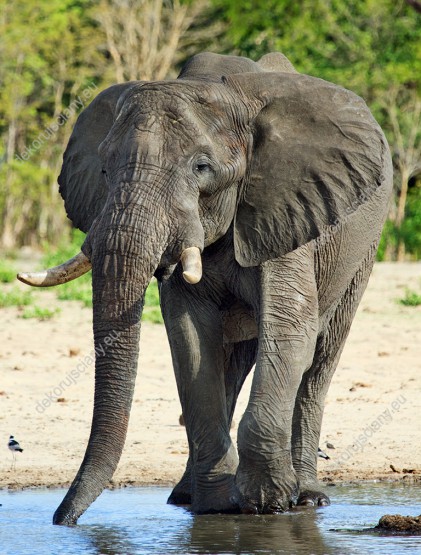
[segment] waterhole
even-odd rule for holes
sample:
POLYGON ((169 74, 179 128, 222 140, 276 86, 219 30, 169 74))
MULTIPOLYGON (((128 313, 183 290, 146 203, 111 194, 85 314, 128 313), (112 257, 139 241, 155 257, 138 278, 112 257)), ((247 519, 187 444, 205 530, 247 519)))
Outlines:
POLYGON ((421 554, 421 537, 386 537, 357 531, 375 526, 383 514, 419 515, 421 511, 421 484, 372 484, 327 487, 332 502, 332 506, 316 509, 298 509, 286 514, 266 516, 236 515, 208 515, 194 516, 187 509, 167 505, 166 500, 170 492, 168 488, 127 488, 104 492, 80 519, 77 527, 52 526, 51 521, 53 513, 65 494, 65 490, 38 489, 15 492, 0 491, 0 555, 141 555, 236 554, 341 555, 367 553, 372 554, 421 554))

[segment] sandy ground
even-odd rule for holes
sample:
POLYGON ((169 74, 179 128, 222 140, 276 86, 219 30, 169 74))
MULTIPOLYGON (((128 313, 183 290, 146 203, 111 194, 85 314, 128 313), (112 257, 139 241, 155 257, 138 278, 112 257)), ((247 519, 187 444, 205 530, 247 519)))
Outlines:
MULTIPOLYGON (((406 286, 421 292, 421 264, 384 264, 375 266, 368 288, 361 304, 328 395, 320 445, 330 455, 330 460, 319 460, 320 479, 332 482, 368 479, 414 480, 421 478, 421 307, 402 307, 395 300, 404 296, 406 286), (326 442, 332 443, 336 449, 327 449, 326 442)), ((93 349, 91 326, 91 311, 74 302, 57 302, 54 292, 40 293, 38 304, 50 306, 60 305, 61 312, 50 321, 22 320, 17 308, 0 309, 0 441, 0 488, 68 485, 75 475, 83 456, 89 434, 93 402, 94 366, 91 356, 93 349), (12 433, 19 441, 25 452, 18 453, 16 468, 11 470, 12 455, 7 448, 8 438, 12 433), (77 379, 70 379, 76 368, 79 374, 77 379)), ((179 423, 180 408, 164 326, 145 323, 142 328, 141 353, 137 383, 126 445, 112 484, 174 484, 182 474, 188 453, 185 430, 179 423)), ((249 379, 240 397, 235 419, 238 424, 247 403, 249 379)))

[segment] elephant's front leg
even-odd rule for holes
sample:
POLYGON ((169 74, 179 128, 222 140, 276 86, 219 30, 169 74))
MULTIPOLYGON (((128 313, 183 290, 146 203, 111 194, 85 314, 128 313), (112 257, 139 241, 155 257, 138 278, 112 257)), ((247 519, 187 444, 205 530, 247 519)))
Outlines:
POLYGON ((291 453, 291 425, 296 395, 303 373, 311 365, 317 336, 318 316, 318 307, 312 260, 302 248, 280 259, 265 263, 262 270, 261 295, 259 322, 259 349, 249 403, 239 427, 238 435, 239 465, 236 477, 236 482, 239 492, 240 507, 243 512, 260 513, 283 512, 296 502, 299 491, 298 481, 293 467, 291 453))
POLYGON ((212 302, 205 299, 205 283, 197 284, 193 293, 192 286, 185 286, 176 275, 161 287, 161 303, 168 334, 181 404, 190 448, 191 488, 192 510, 197 513, 230 511, 238 508, 234 478, 238 463, 238 458, 230 437, 226 403, 222 325, 221 315, 217 306, 212 302))
MULTIPOLYGON (((224 370, 225 378, 226 407, 229 427, 232 428, 232 421, 239 393, 245 380, 255 363, 257 347, 257 339, 251 339, 227 345, 225 345, 225 366, 224 370)), ((191 459, 189 457, 185 471, 182 477, 172 491, 166 503, 177 505, 191 505, 192 471, 191 459)))

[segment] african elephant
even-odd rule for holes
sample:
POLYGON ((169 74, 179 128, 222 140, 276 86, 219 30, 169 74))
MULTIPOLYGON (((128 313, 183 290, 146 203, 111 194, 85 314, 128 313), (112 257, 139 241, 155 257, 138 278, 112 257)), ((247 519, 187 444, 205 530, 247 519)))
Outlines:
POLYGON ((239 57, 202 53, 189 60, 175 81, 120 83, 105 90, 80 114, 66 150, 59 182, 68 216, 76 227, 88 232, 80 254, 62 266, 37 274, 20 274, 22 280, 35 285, 51 285, 77 277, 92 266, 94 338, 97 349, 94 411, 90 438, 83 462, 68 492, 54 516, 55 524, 73 524, 105 488, 117 467, 125 440, 137 367, 141 315, 145 290, 152 277, 156 276, 191 453, 185 474, 168 501, 175 503, 190 502, 195 513, 238 511, 249 513, 277 513, 297 504, 328 504, 316 480, 317 451, 325 396, 371 270, 392 189, 391 161, 386 139, 362 99, 350 91, 320 79, 297 73, 282 53, 267 54, 258 62, 239 57), (255 364, 250 400, 238 428, 238 455, 229 435, 230 423, 242 383, 255 364), (116 339, 108 345, 110 333, 116 339))

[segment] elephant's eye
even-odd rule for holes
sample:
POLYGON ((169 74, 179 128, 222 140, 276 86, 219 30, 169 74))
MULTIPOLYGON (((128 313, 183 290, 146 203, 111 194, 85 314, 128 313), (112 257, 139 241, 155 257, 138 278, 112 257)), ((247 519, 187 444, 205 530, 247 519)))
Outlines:
POLYGON ((202 175, 212 171, 212 167, 211 166, 208 162, 204 161, 199 161, 195 163, 194 168, 194 172, 197 174, 202 175))

